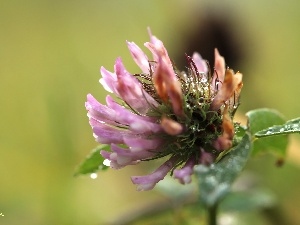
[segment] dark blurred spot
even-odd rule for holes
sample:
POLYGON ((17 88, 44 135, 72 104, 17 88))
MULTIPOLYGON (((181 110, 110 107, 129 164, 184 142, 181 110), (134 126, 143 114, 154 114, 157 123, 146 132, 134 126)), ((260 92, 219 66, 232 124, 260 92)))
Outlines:
MULTIPOLYGON (((208 61, 212 70, 213 69, 214 61, 214 48, 218 48, 221 55, 225 57, 226 66, 230 67, 236 71, 241 69, 241 65, 245 59, 246 53, 244 48, 245 44, 242 35, 239 35, 244 31, 240 30, 237 32, 237 24, 235 17, 235 22, 227 15, 220 16, 220 15, 217 16, 213 13, 209 14, 204 18, 199 19, 199 23, 193 27, 189 33, 184 33, 184 36, 182 45, 183 49, 188 55, 192 56, 193 52, 197 52, 201 54, 202 58, 208 60, 208 61)), ((184 70, 187 63, 184 55, 177 58, 176 62, 179 69, 184 70)), ((242 26, 239 26, 238 28, 242 30, 242 26)))
POLYGON ((281 158, 277 160, 276 163, 277 168, 278 167, 282 167, 283 166, 285 161, 283 160, 285 159, 281 158))

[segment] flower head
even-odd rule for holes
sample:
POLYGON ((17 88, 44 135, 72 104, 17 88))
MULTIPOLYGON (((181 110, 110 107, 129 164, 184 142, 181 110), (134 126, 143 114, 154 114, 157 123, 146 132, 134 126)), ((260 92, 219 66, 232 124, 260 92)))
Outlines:
POLYGON ((127 42, 129 50, 135 62, 141 69, 140 73, 128 73, 123 64, 121 58, 117 58, 113 73, 102 67, 101 72, 102 76, 100 82, 106 90, 114 94, 121 99, 121 103, 117 103, 111 96, 107 96, 105 105, 98 102, 92 95, 88 94, 86 105, 88 112, 89 121, 95 137, 98 142, 111 145, 111 152, 101 151, 102 156, 110 161, 110 167, 117 169, 144 161, 165 157, 166 161, 150 175, 132 177, 132 182, 138 185, 138 190, 150 190, 170 172, 182 184, 190 183, 194 165, 201 164, 212 164, 220 153, 231 148, 233 144, 234 130, 234 124, 232 118, 238 106, 240 93, 242 86, 242 74, 234 73, 232 69, 225 68, 225 60, 215 48, 215 63, 213 72, 211 72, 208 64, 198 53, 194 53, 192 57, 187 56, 187 71, 183 72, 178 70, 169 58, 168 53, 162 42, 149 32, 150 41, 144 44, 152 54, 151 60, 134 42, 127 42))

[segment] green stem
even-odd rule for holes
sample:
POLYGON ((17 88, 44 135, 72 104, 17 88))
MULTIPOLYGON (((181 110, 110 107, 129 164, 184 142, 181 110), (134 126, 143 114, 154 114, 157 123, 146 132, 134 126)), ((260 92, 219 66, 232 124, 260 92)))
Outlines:
POLYGON ((215 203, 215 204, 207 208, 208 214, 208 225, 217 225, 217 213, 218 203, 215 203))

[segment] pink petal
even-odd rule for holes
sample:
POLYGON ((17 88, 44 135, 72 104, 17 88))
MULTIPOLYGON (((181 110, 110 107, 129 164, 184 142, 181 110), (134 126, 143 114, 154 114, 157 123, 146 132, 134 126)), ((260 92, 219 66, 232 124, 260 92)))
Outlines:
POLYGON ((195 157, 193 156, 190 158, 189 158, 185 165, 180 169, 175 169, 174 172, 174 178, 178 179, 181 184, 186 184, 191 182, 191 176, 193 173, 193 168, 196 163, 195 157))
POLYGON ((152 133, 157 133, 162 131, 162 130, 161 126, 157 123, 155 122, 154 118, 153 118, 146 116, 140 116, 133 113, 132 112, 116 103, 109 95, 106 100, 107 102, 108 107, 114 110, 115 117, 114 120, 119 123, 121 124, 128 125, 131 130, 141 134, 152 133))
POLYGON ((129 149, 122 148, 115 144, 111 144, 111 148, 112 152, 102 151, 101 150, 101 155, 105 158, 109 160, 110 160, 110 167, 115 169, 119 169, 124 167, 128 165, 133 165, 137 163, 141 160, 150 158, 155 156, 156 153, 154 151, 150 151, 144 150, 146 151, 141 151, 135 152, 137 151, 132 151, 129 149))
POLYGON ((215 49, 215 62, 214 69, 215 69, 212 81, 212 84, 213 90, 218 90, 220 89, 222 84, 224 80, 225 72, 225 61, 224 57, 221 56, 216 48, 215 49))
POLYGON ((204 165, 209 165, 213 163, 215 159, 214 155, 211 153, 207 152, 203 149, 201 147, 200 151, 201 149, 200 163, 204 165))
POLYGON ((110 152, 109 152, 102 150, 100 153, 104 158, 110 161, 110 168, 115 169, 120 169, 126 166, 127 165, 133 165, 138 163, 134 161, 132 161, 126 160, 129 162, 125 163, 126 159, 118 159, 116 155, 116 153, 110 152))
POLYGON ((117 125, 115 122, 116 114, 114 110, 100 103, 90 94, 87 97, 87 101, 85 105, 87 110, 88 110, 88 116, 91 120, 91 118, 95 120, 117 125))
POLYGON ((153 157, 156 153, 152 151, 146 151, 148 150, 140 151, 132 151, 129 149, 125 149, 118 146, 114 144, 111 145, 111 149, 116 155, 117 163, 124 166, 129 164, 128 163, 132 164, 132 162, 134 162, 149 158, 153 157))
POLYGON ((128 130, 123 129, 115 128, 106 124, 93 119, 90 119, 90 125, 91 125, 97 142, 104 144, 109 144, 113 143, 122 144, 124 143, 124 137, 134 137, 136 134, 128 130))
POLYGON ((183 103, 181 85, 179 81, 178 81, 174 72, 173 69, 172 65, 168 65, 164 59, 160 57, 153 75, 153 81, 156 91, 163 101, 167 102, 169 98, 169 101, 172 105, 173 110, 176 115, 182 117, 184 116, 183 107, 183 103))
POLYGON ((133 42, 128 42, 127 40, 127 44, 131 54, 134 60, 139 67, 140 67, 143 72, 144 73, 149 74, 149 62, 147 57, 143 51, 133 42))
POLYGON ((120 58, 119 57, 116 61, 115 65, 115 69, 117 77, 118 80, 116 89, 122 99, 133 108, 141 114, 145 115, 149 109, 153 107, 153 106, 157 106, 158 104, 149 94, 144 91, 142 86, 140 82, 126 70, 120 58))
POLYGON ((131 179, 133 183, 137 185, 137 190, 140 191, 150 190, 154 188, 154 187, 159 181, 164 179, 164 178, 167 174, 174 166, 176 161, 175 158, 171 158, 163 164, 156 170, 152 173, 148 175, 144 176, 132 176, 131 179))
POLYGON ((126 145, 130 147, 131 151, 139 151, 150 150, 154 150, 161 146, 164 142, 162 139, 147 139, 140 137, 124 137, 124 141, 126 145))
POLYGON ((205 75, 208 71, 207 65, 205 60, 203 60, 200 54, 196 52, 195 52, 192 57, 193 60, 196 66, 199 73, 205 73, 205 75))
POLYGON ((106 90, 111 93, 114 93, 118 95, 118 92, 116 91, 117 77, 115 73, 110 72, 103 67, 102 66, 100 70, 102 77, 99 81, 101 83, 105 90, 106 90))
POLYGON ((160 57, 158 60, 155 70, 153 74, 153 82, 157 93, 164 102, 171 102, 172 106, 173 109, 176 115, 181 116, 183 115, 182 96, 182 92, 180 83, 177 79, 172 67, 172 66, 167 64, 165 59, 164 59, 160 57))
POLYGON ((174 71, 172 63, 168 55, 168 53, 162 42, 159 39, 152 35, 150 29, 148 29, 149 34, 150 38, 150 42, 146 42, 144 45, 152 52, 154 60, 156 63, 153 76, 153 82, 156 90, 161 99, 166 102, 169 99, 172 105, 174 111, 176 115, 181 117, 184 116, 182 98, 182 92, 180 83, 177 79, 174 71))

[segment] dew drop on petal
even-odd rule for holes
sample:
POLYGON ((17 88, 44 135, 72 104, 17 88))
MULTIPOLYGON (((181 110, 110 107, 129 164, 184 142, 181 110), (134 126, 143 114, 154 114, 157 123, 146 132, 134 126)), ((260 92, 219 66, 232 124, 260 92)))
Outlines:
POLYGON ((96 179, 98 177, 97 173, 91 173, 90 176, 92 179, 96 179))
POLYGON ((105 159, 103 162, 103 166, 104 165, 109 167, 111 162, 109 159, 105 159))

